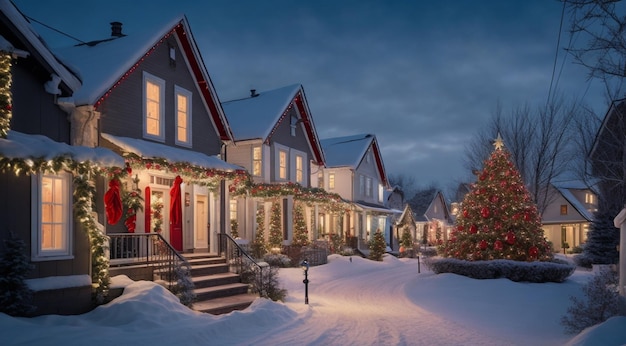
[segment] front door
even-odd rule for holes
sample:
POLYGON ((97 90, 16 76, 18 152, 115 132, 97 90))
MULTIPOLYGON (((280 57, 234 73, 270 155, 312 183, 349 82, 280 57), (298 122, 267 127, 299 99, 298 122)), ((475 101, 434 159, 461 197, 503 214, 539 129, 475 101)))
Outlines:
POLYGON ((194 236, 194 248, 205 249, 209 249, 209 231, 208 203, 206 195, 196 195, 195 201, 194 236))

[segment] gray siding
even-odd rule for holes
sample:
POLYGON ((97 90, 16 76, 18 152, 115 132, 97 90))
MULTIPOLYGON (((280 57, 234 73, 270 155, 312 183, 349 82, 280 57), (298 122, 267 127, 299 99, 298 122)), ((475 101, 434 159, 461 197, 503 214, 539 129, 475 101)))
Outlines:
POLYGON ((175 86, 181 87, 192 93, 192 150, 211 155, 219 154, 221 142, 193 78, 183 57, 184 55, 173 36, 170 36, 142 62, 134 72, 117 87, 111 93, 102 103, 98 109, 101 113, 101 131, 109 134, 134 138, 143 138, 143 71, 147 72, 154 76, 165 80, 165 145, 175 146, 175 86), (169 46, 176 48, 176 64, 170 65, 169 46))

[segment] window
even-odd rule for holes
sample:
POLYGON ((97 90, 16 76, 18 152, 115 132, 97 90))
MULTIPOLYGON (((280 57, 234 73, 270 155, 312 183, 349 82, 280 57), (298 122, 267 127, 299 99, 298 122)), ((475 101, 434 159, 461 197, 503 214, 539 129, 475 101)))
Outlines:
POLYGON ((291 116, 290 121, 291 136, 296 136, 296 130, 298 122, 298 118, 295 116, 291 116))
POLYGON ((595 202, 595 196, 593 194, 589 193, 585 193, 585 202, 588 204, 594 204, 595 202))
POLYGON ((318 183, 317 187, 322 188, 324 188, 324 174, 323 172, 319 172, 318 175, 318 183))
POLYGON ((58 174, 48 174, 34 175, 32 178, 32 192, 33 210, 36 210, 37 214, 33 221, 32 234, 33 232, 32 253, 32 260, 38 260, 66 258, 70 258, 71 254, 72 229, 71 225, 72 221, 71 188, 71 176, 68 172, 58 174))
POLYGON ((560 208, 560 214, 562 215, 566 215, 568 214, 568 210, 567 205, 561 205, 560 208))
POLYGON ((303 160, 302 156, 298 155, 296 155, 296 161, 295 159, 296 168, 295 166, 296 174, 296 182, 298 183, 302 183, 303 181, 303 160))
POLYGON ((359 193, 362 197, 365 193, 365 178, 363 175, 359 175, 359 193))
POLYGON ((252 172, 255 177, 256 176, 261 176, 262 169, 262 162, 261 147, 253 147, 252 150, 253 150, 252 157, 253 155, 252 172))
POLYGON ((372 195, 372 179, 369 177, 367 177, 366 180, 366 195, 367 197, 371 197, 372 195))
POLYGON ((384 198, 384 189, 382 184, 378 184, 378 199, 379 203, 382 203, 384 198))
POLYGON ((330 172, 328 178, 329 182, 328 187, 330 190, 335 189, 335 173, 330 172))
POLYGON ((187 146, 191 146, 191 110, 192 94, 188 91, 177 86, 175 88, 176 112, 176 144, 187 146))
POLYGON ((287 152, 280 149, 279 154, 279 178, 282 179, 287 179, 287 152))
POLYGON ((365 160, 366 158, 366 163, 370 163, 370 152, 369 149, 366 153, 365 160))
POLYGON ((164 140, 164 97, 165 81, 149 74, 144 72, 143 78, 144 118, 144 137, 148 137, 160 140, 164 140))

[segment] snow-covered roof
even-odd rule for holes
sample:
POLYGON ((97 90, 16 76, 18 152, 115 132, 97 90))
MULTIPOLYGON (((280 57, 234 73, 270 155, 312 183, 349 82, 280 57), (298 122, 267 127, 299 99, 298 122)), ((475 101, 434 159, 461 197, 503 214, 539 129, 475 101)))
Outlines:
POLYGON ((0 138, 0 155, 4 157, 15 159, 40 159, 51 160, 60 157, 70 158, 78 162, 84 162, 89 161, 105 167, 125 167, 125 159, 106 148, 93 148, 81 146, 72 146, 65 143, 56 142, 46 136, 26 134, 10 130, 6 139, 0 138))
POLYGON ((229 120, 236 141, 244 140, 257 139, 265 140, 269 136, 271 131, 297 94, 301 89, 301 84, 294 84, 277 89, 258 93, 257 96, 224 102, 222 104, 223 109, 229 120))
POLYGON ((304 90, 301 84, 295 84, 268 91, 261 92, 247 98, 223 102, 222 107, 228 119, 235 141, 256 140, 266 141, 270 139, 273 131, 280 123, 281 119, 292 104, 297 108, 302 121, 302 125, 315 160, 319 164, 323 164, 325 159, 310 111, 307 104, 304 90))
POLYGON ((563 188, 557 187, 557 189, 561 194, 578 212, 578 213, 588 221, 592 221, 593 217, 592 213, 588 211, 585 207, 572 193, 569 188, 563 188))
MULTIPOLYGON (((81 87, 81 83, 80 79, 64 66, 47 47, 42 39, 19 10, 15 6, 12 1, 0 1, 0 10, 11 22, 20 33, 37 52, 53 71, 71 90, 75 91, 81 87)), ((23 51, 7 51, 13 54, 24 53, 23 51)), ((3 50, 5 50, 9 47, 5 46, 3 50)))
POLYGON ((342 167, 347 166, 356 169, 372 143, 372 142, 375 137, 371 134, 360 134, 356 135, 323 139, 322 138, 321 143, 325 154, 327 167, 342 167))
POLYGON ((144 158, 160 158, 165 159, 171 162, 185 163, 208 169, 215 169, 228 171, 245 170, 242 167, 228 163, 216 157, 197 152, 165 145, 160 143, 156 143, 134 138, 116 136, 103 133, 102 137, 116 146, 120 148, 123 152, 133 153, 144 158))
POLYGON ((27 51, 21 50, 14 47, 12 43, 11 43, 2 36, 0 34, 0 51, 2 51, 11 54, 15 57, 26 57, 30 54, 27 51))

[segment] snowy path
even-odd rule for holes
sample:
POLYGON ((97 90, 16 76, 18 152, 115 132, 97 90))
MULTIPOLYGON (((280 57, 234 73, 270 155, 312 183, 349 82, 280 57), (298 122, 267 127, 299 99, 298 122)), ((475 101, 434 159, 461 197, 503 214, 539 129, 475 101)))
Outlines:
POLYGON ((262 345, 279 344, 336 345, 500 345, 514 344, 509 341, 490 337, 440 317, 417 306, 407 296, 406 285, 416 286, 417 270, 415 261, 393 264, 377 263, 373 270, 365 273, 357 269, 358 275, 338 275, 338 273, 347 274, 363 264, 372 267, 371 263, 359 263, 363 260, 355 258, 352 263, 346 258, 336 258, 346 263, 334 263, 333 273, 327 273, 324 266, 311 268, 309 277, 311 281, 309 291, 310 303, 308 307, 303 304, 304 286, 301 281, 303 272, 298 269, 281 270, 281 280, 289 292, 286 305, 299 312, 299 318, 282 330, 273 330, 250 342, 262 345), (344 270, 337 270, 338 266, 342 266, 344 270))

